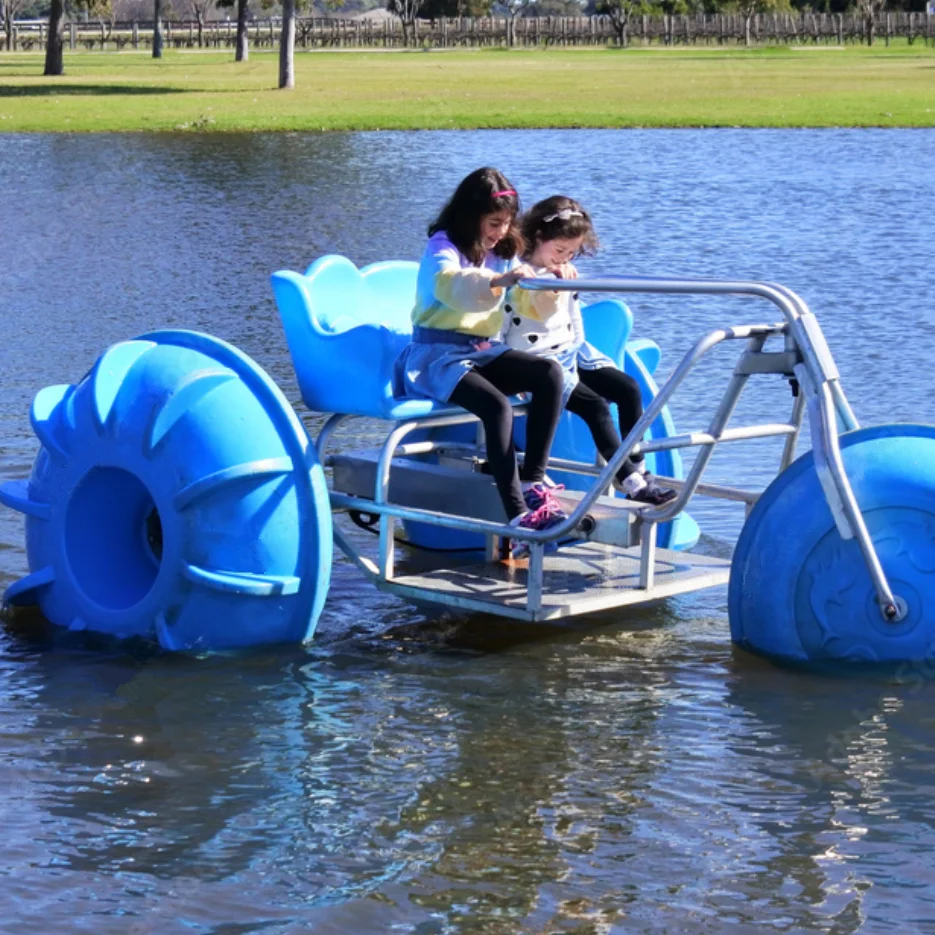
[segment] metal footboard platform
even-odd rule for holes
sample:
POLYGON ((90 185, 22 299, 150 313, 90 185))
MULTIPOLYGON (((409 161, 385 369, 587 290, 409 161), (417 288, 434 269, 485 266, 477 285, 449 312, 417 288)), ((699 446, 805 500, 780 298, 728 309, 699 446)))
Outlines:
POLYGON ((725 584, 729 578, 730 560, 663 549, 656 549, 652 590, 641 587, 641 547, 623 548, 585 541, 566 544, 558 553, 544 556, 544 579, 540 607, 528 607, 529 560, 512 562, 482 562, 456 567, 451 566, 418 573, 402 573, 387 581, 376 581, 379 589, 409 599, 430 601, 469 611, 490 613, 531 622, 555 620, 621 607, 643 604, 649 601, 725 584))
MULTIPOLYGON (((555 554, 541 554, 539 570, 529 568, 534 559, 495 560, 497 537, 490 536, 486 560, 433 556, 427 569, 423 560, 400 562, 383 576, 376 561, 365 558, 335 526, 338 544, 381 590, 409 599, 434 602, 462 610, 495 614, 531 622, 555 620, 636 604, 727 583, 730 560, 651 547, 656 527, 643 527, 640 505, 624 499, 598 496, 555 554)), ((477 471, 473 461, 441 448, 439 463, 427 463, 414 457, 394 457, 389 465, 388 500, 394 507, 427 510, 441 516, 452 513, 463 519, 499 524, 502 507, 491 477, 477 471)), ((380 512, 375 499, 381 452, 379 448, 332 455, 328 460, 332 471, 332 503, 339 507, 352 498, 357 513, 380 512)), ((582 492, 562 490, 557 495, 568 513, 572 513, 585 496, 582 492)))

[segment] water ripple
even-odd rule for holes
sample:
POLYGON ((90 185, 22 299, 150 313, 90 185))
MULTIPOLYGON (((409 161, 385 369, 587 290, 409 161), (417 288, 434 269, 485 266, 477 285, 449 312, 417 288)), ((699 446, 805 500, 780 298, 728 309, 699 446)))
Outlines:
MULTIPOLYGON (((557 628, 524 625, 408 604, 363 587, 354 567, 339 559, 317 639, 311 647, 205 659, 177 659, 58 634, 19 614, 0 633, 0 781, 5 791, 2 917, 15 933, 268 933, 705 933, 926 931, 935 915, 928 861, 935 821, 930 673, 829 675, 782 671, 729 646, 723 589, 557 628)), ((860 419, 935 421, 935 389, 929 377, 935 327, 929 308, 935 187, 919 170, 935 157, 933 132, 724 130, 199 136, 0 137, 4 182, 17 198, 0 200, 0 306, 5 326, 0 401, 0 480, 26 476, 37 446, 27 422, 29 399, 43 385, 78 379, 107 344, 161 326, 205 329, 237 344, 264 365, 294 403, 299 396, 270 293, 268 274, 333 250, 365 262, 418 253, 426 224, 459 174, 480 164, 499 164, 529 199, 565 189, 592 208, 605 251, 584 272, 674 272, 774 278, 799 290, 818 312, 860 419)), ((637 297, 635 332, 661 343, 666 373, 699 334, 722 324, 777 317, 767 309, 738 302, 637 297)), ((736 445, 712 461, 711 478, 754 487, 768 482, 780 449, 770 441, 736 445)), ((703 428, 731 367, 716 355, 693 375, 673 411, 682 428, 703 428)), ((728 556, 744 516, 698 503, 707 552, 728 556)), ((0 586, 26 572, 21 518, 0 512, 0 586)), ((782 417, 792 400, 779 382, 753 389, 737 408, 739 422, 782 417)), ((342 443, 371 444, 379 427, 362 424, 342 443)))

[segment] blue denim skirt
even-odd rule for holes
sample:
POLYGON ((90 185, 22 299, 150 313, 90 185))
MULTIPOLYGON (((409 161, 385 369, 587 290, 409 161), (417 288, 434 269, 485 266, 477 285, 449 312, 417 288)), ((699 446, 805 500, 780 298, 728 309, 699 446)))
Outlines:
POLYGON ((497 338, 484 338, 447 330, 418 327, 414 328, 411 343, 404 348, 394 365, 393 386, 394 395, 400 397, 421 397, 447 402, 459 381, 472 369, 485 365, 509 350, 508 346, 497 338))

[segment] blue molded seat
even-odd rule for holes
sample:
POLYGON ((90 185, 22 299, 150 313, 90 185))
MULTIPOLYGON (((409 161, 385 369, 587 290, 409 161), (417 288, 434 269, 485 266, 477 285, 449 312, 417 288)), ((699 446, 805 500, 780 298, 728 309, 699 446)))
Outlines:
POLYGON ((304 403, 314 411, 344 413, 394 420, 406 420, 460 410, 428 399, 394 398, 392 390, 393 363, 409 341, 418 263, 407 261, 384 261, 359 269, 345 257, 330 254, 315 261, 304 275, 284 270, 271 275, 273 288, 304 403))
MULTIPOLYGON (((304 274, 283 270, 272 275, 272 284, 303 400, 314 411, 343 413, 402 421, 461 410, 429 399, 393 397, 393 363, 411 338, 411 311, 414 300, 418 264, 410 261, 381 261, 359 270, 348 258, 330 254, 315 261, 304 274)), ((589 340, 621 364, 632 325, 630 310, 617 300, 604 300, 582 309, 589 340)), ((658 348, 651 342, 634 342, 634 351, 643 358, 650 374, 658 362, 658 348)))

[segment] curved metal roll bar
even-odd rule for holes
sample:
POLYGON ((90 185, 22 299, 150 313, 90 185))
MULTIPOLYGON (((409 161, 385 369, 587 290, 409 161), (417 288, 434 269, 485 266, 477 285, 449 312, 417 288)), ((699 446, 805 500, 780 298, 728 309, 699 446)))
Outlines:
MULTIPOLYGON (((839 373, 817 320, 802 298, 783 285, 765 282, 695 278, 609 276, 591 279, 524 279, 518 283, 522 288, 540 291, 561 291, 746 296, 764 298, 780 309, 785 319, 785 324, 716 330, 702 338, 681 361, 568 520, 554 530, 559 537, 574 528, 661 411, 671 395, 697 360, 722 340, 748 337, 753 351, 758 351, 770 334, 785 334, 787 351, 795 351, 800 359, 794 370, 809 409, 809 420, 817 474, 841 537, 845 539, 856 538, 873 583, 881 614, 887 622, 897 622, 905 613, 889 586, 843 465, 835 415, 841 422, 846 432, 860 427, 841 387, 839 373)), ((651 523, 667 520, 681 510, 696 488, 715 444, 704 445, 677 499, 664 507, 643 511, 642 519, 651 523)), ((735 373, 712 423, 711 432, 715 442, 724 429, 748 374, 735 373)))

